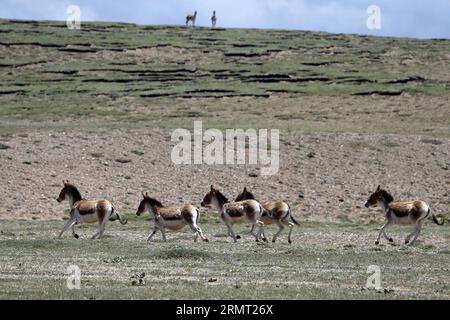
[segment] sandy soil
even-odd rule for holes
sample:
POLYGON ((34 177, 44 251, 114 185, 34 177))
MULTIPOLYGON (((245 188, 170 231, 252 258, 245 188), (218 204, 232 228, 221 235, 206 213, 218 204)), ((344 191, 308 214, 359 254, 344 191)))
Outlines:
POLYGON ((171 162, 170 154, 174 144, 170 140, 171 130, 153 129, 98 131, 58 131, 49 129, 0 136, 0 143, 5 146, 0 150, 0 189, 2 196, 0 219, 60 219, 67 215, 68 203, 60 204, 55 201, 62 186, 62 179, 68 179, 75 184, 86 198, 109 198, 121 212, 134 213, 140 200, 140 191, 147 191, 165 204, 191 202, 198 206, 212 183, 233 200, 245 185, 262 200, 285 199, 291 204, 295 216, 300 219, 317 220, 328 219, 361 221, 365 223, 382 219, 381 213, 363 208, 363 203, 379 183, 398 199, 422 199, 430 203, 434 212, 448 214, 450 202, 450 139, 431 139, 418 136, 348 134, 308 134, 281 132, 279 174, 267 177, 260 176, 258 166, 215 165, 176 165, 171 162))

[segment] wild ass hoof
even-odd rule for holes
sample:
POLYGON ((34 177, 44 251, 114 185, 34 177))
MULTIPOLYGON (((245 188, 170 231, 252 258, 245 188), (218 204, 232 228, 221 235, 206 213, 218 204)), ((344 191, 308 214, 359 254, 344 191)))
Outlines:
POLYGON ((272 243, 275 243, 277 241, 274 239, 273 238, 272 243))
POLYGON ((287 243, 292 244, 292 241, 290 240, 287 241, 289 242, 287 243))
POLYGON ((236 239, 241 239, 241 236, 240 235, 236 235, 236 239))
POLYGON ((74 237, 77 239, 79 239, 79 235, 78 234, 74 234, 74 237))
POLYGON ((405 240, 405 245, 409 244, 409 240, 405 240))
POLYGON ((393 243, 394 242, 392 238, 389 238, 389 242, 393 243))
POLYGON ((264 242, 268 242, 267 238, 262 238, 262 239, 264 242))
POLYGON ((206 238, 205 237, 204 242, 208 242, 210 241, 206 238))
POLYGON ((379 243, 379 241, 375 241, 375 244, 378 245, 379 243))

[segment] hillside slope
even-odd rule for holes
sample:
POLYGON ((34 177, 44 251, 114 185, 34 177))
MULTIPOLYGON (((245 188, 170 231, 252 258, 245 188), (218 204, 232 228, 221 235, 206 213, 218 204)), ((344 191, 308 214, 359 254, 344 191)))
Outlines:
POLYGON ((265 127, 269 126, 311 131, 357 131, 448 135, 450 124, 450 41, 402 39, 277 30, 187 28, 174 26, 147 26, 111 23, 85 23, 80 30, 68 30, 63 22, 45 22, 0 20, 0 118, 2 122, 19 124, 24 121, 53 121, 70 123, 79 119, 93 121, 103 119, 120 123, 153 122, 160 126, 176 127, 195 117, 209 121, 204 125, 214 127, 238 126, 265 127))

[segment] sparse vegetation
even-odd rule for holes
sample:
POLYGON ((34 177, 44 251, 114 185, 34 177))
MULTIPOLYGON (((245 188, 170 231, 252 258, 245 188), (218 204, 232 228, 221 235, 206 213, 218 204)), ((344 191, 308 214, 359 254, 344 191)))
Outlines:
MULTIPOLYGON (((256 243, 245 226, 237 227, 242 237, 235 245, 225 237, 225 226, 216 219, 201 223, 211 242, 192 244, 192 234, 188 229, 180 233, 168 233, 169 241, 165 243, 158 238, 148 244, 145 240, 148 233, 148 223, 142 219, 132 220, 125 227, 111 222, 103 241, 92 241, 87 238, 96 230, 94 226, 80 227, 81 239, 75 239, 68 233, 59 241, 52 239, 62 225, 62 221, 35 222, 27 221, 1 221, 0 234, 0 298, 41 299, 134 299, 138 298, 149 299, 267 299, 304 299, 308 298, 349 299, 359 298, 388 299, 448 299, 450 294, 448 264, 448 241, 450 235, 448 226, 438 227, 430 223, 425 225, 423 235, 414 248, 398 244, 409 229, 395 228, 391 231, 397 245, 384 243, 375 247, 374 242, 377 232, 374 224, 364 226, 346 222, 338 223, 304 223, 294 231, 292 246, 287 243, 286 236, 281 236, 277 244, 256 243), (382 291, 364 289, 368 275, 367 271, 368 265, 379 265, 382 272, 382 291), (66 270, 69 265, 78 265, 81 271, 81 290, 70 290, 66 288, 67 277, 66 270)), ((274 232, 277 228, 271 227, 268 232, 274 232)))
POLYGON ((450 40, 417 40, 331 34, 316 32, 265 30, 190 28, 171 26, 144 26, 115 23, 84 23, 81 30, 68 30, 63 22, 36 22, 0 20, 1 39, 0 44, 0 119, 8 119, 8 127, 26 124, 38 129, 40 121, 49 121, 47 125, 54 127, 81 125, 95 129, 99 121, 108 120, 101 127, 118 126, 130 126, 139 122, 160 127, 178 127, 187 120, 202 118, 206 126, 218 128, 268 126, 308 131, 416 133, 439 136, 450 136, 450 113, 447 102, 450 91, 449 65, 450 40), (275 105, 277 115, 262 122, 259 118, 274 111, 275 105), (385 113, 389 114, 389 123, 384 122, 385 113), (237 110, 234 105, 247 106, 237 110))

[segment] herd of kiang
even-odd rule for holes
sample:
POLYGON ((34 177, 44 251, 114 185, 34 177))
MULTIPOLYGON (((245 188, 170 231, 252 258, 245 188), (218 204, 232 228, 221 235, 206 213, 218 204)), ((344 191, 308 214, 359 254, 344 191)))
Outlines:
MULTIPOLYGON (((230 201, 223 193, 212 185, 201 202, 201 206, 216 209, 227 228, 227 234, 235 242, 241 237, 233 230, 233 225, 237 223, 247 223, 252 225, 251 233, 255 240, 267 241, 265 226, 273 224, 278 225, 278 230, 271 239, 274 243, 285 227, 289 226, 288 243, 292 243, 291 235, 293 227, 299 224, 293 216, 289 204, 281 200, 270 202, 259 202, 250 191, 244 188, 234 201, 230 201)), ((440 220, 432 213, 428 204, 422 200, 402 201, 394 201, 393 197, 385 190, 378 187, 365 203, 365 208, 381 208, 387 221, 380 230, 376 241, 378 245, 382 235, 390 242, 394 241, 386 234, 386 229, 394 224, 413 225, 413 231, 405 238, 405 244, 414 244, 420 234, 422 226, 426 219, 430 217, 436 224, 440 225, 444 224, 444 219, 440 220)), ((126 224, 127 220, 122 217, 110 201, 105 199, 97 200, 84 199, 76 187, 68 181, 63 181, 63 187, 57 199, 58 203, 68 199, 70 211, 70 216, 57 238, 61 237, 65 230, 71 228, 72 234, 75 238, 79 237, 75 230, 75 225, 98 222, 98 230, 91 238, 103 238, 106 223, 110 221, 119 220, 121 224, 126 224)), ((163 240, 166 241, 166 229, 177 231, 188 225, 194 234, 194 242, 200 237, 204 241, 209 241, 199 226, 200 210, 192 204, 187 204, 166 206, 146 192, 142 194, 142 199, 135 214, 139 216, 147 211, 154 223, 147 242, 160 230, 163 240)))
MULTIPOLYGON (((197 15, 197 11, 195 11, 194 14, 188 14, 186 17, 186 26, 190 25, 189 24, 190 21, 193 28, 194 27, 195 27, 197 15)), ((211 18, 211 27, 214 28, 216 27, 217 20, 216 11, 214 10, 212 15, 211 18)))

